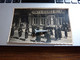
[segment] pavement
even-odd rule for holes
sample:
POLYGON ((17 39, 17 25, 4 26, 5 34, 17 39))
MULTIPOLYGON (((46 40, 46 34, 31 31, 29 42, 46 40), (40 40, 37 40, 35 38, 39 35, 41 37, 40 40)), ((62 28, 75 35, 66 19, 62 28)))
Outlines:
POLYGON ((72 44, 72 33, 70 32, 68 32, 68 36, 69 37, 65 38, 64 31, 60 31, 62 32, 62 38, 60 39, 55 40, 54 29, 53 31, 53 35, 51 37, 51 42, 46 42, 47 39, 43 37, 45 36, 43 35, 40 36, 42 37, 40 42, 38 42, 34 39, 36 39, 36 37, 32 37, 30 32, 29 35, 27 39, 25 39, 25 36, 24 29, 22 35, 19 40, 18 36, 18 32, 17 29, 14 33, 14 34, 13 38, 10 38, 9 42, 12 43, 33 43, 46 44, 72 44))

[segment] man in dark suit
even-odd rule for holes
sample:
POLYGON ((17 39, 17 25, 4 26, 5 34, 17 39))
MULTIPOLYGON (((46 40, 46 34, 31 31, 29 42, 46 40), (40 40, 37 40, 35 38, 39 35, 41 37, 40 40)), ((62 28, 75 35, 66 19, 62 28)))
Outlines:
POLYGON ((21 24, 20 25, 20 26, 18 30, 19 40, 22 35, 22 31, 23 32, 21 24))
POLYGON ((35 32, 36 26, 32 25, 32 36, 35 36, 35 32))
POLYGON ((65 23, 65 36, 67 39, 68 36, 68 32, 67 34, 68 30, 68 23, 65 23))
POLYGON ((58 38, 61 39, 62 37, 61 29, 62 28, 58 27, 58 38))
POLYGON ((50 29, 50 34, 53 35, 53 29, 50 29))
MULTIPOLYGON (((37 33, 36 36, 36 41, 39 42, 41 41, 41 35, 37 33)), ((39 28, 38 26, 36 30, 39 30, 39 28)))
POLYGON ((28 37, 28 28, 26 28, 25 31, 25 41, 28 37))
POLYGON ((51 42, 51 36, 49 30, 46 34, 47 42, 46 40, 47 44, 49 42, 51 42))
POLYGON ((55 38, 57 41, 58 37, 58 27, 56 25, 55 30, 55 38))
POLYGON ((65 35, 66 39, 68 36, 67 31, 67 27, 65 27, 65 35))

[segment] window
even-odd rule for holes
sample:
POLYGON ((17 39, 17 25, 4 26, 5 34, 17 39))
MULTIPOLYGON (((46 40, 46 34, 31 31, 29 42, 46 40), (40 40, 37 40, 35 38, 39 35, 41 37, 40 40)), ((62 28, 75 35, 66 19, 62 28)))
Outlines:
POLYGON ((34 24, 37 24, 37 20, 38 19, 34 18, 33 19, 34 24))
POLYGON ((41 26, 42 25, 45 24, 45 18, 41 18, 40 21, 41 26))
POLYGON ((59 17, 59 24, 62 25, 62 17, 59 17))

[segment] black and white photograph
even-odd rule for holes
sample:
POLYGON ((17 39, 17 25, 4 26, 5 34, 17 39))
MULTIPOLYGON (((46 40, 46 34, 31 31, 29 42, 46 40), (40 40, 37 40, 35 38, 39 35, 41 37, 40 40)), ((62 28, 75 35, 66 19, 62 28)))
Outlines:
POLYGON ((23 43, 30 44, 61 44, 59 45, 63 44, 61 45, 66 44, 72 44, 72 34, 70 22, 69 15, 69 9, 65 8, 15 8, 13 13, 13 17, 12 24, 10 29, 11 29, 9 33, 10 33, 9 36, 8 44, 9 43, 13 43, 13 44, 17 43, 21 43, 25 44, 23 43))

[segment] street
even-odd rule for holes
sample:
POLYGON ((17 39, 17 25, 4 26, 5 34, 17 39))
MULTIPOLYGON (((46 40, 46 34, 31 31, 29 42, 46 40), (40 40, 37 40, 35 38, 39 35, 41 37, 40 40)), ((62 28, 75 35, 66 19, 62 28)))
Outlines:
POLYGON ((69 37, 65 38, 64 31, 61 31, 62 35, 62 38, 60 39, 55 40, 55 36, 54 31, 53 29, 53 35, 51 37, 51 43, 50 41, 49 43, 45 41, 48 39, 44 38, 44 34, 42 35, 41 36, 41 40, 42 41, 38 42, 34 39, 36 39, 36 37, 32 37, 30 32, 29 35, 27 39, 25 39, 25 31, 24 29, 22 35, 19 40, 17 37, 18 37, 18 31, 16 30, 12 39, 11 37, 9 42, 14 43, 35 43, 48 44, 72 44, 72 37, 71 32, 68 32, 68 36, 69 37))

